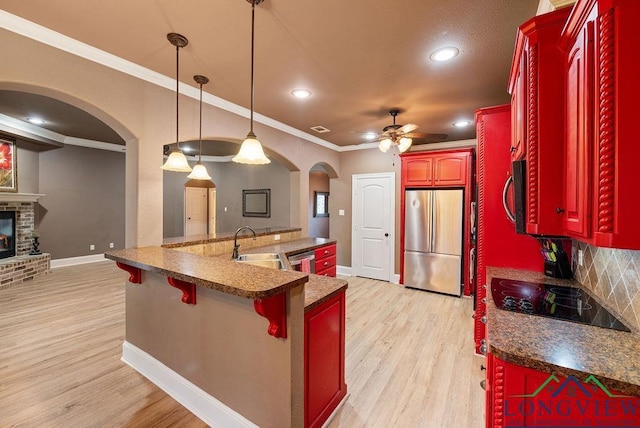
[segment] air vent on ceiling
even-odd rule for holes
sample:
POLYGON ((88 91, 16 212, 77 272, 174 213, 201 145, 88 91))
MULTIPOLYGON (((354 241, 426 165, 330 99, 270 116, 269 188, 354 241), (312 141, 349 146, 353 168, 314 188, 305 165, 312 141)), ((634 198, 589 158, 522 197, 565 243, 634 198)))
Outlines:
POLYGON ((316 132, 319 133, 326 133, 331 131, 323 126, 317 125, 319 126, 314 126, 309 129, 311 129, 316 132))

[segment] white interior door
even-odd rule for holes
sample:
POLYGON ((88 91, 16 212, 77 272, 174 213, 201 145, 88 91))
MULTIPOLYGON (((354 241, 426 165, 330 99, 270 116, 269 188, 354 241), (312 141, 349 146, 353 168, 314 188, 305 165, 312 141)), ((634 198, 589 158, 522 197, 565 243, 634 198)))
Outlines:
POLYGON ((211 187, 208 191, 208 224, 209 222, 208 229, 208 234, 216 234, 216 189, 211 187))
POLYGON ((371 174, 353 175, 352 181, 352 275, 389 281, 393 272, 394 261, 395 189, 395 173, 382 173, 380 174, 371 174))
POLYGON ((185 236, 207 234, 207 188, 203 188, 185 187, 185 236))

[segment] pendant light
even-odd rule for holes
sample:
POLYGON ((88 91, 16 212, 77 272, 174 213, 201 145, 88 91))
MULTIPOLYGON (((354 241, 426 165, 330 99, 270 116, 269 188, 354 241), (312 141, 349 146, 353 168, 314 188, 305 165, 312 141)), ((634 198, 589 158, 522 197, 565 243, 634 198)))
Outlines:
POLYGON ((191 172, 192 170, 184 154, 180 148, 179 137, 179 108, 178 104, 179 94, 179 49, 188 45, 188 39, 180 34, 174 33, 170 33, 166 35, 170 43, 176 47, 176 147, 171 152, 168 158, 162 167, 163 170, 178 172, 191 172))
POLYGON ((200 90, 200 116, 199 139, 199 156, 197 164, 194 167, 192 172, 187 177, 191 179, 202 180, 211 180, 206 168, 202 163, 201 159, 202 153, 202 89, 203 85, 209 82, 209 79, 206 77, 201 75, 197 75, 193 77, 195 81, 199 84, 200 90))
POLYGON ((254 99, 254 71, 255 17, 255 6, 264 0, 246 0, 252 4, 252 19, 251 42, 251 99, 250 122, 250 130, 242 144, 239 153, 231 160, 234 162, 248 164, 267 164, 271 162, 265 155, 262 146, 253 131, 254 99))

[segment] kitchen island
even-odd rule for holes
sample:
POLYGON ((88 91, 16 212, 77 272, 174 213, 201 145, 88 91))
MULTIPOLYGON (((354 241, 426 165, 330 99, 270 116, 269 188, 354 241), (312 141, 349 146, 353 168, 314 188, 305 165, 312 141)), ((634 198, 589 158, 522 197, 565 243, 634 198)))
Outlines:
MULTIPOLYGON (((627 332, 552 318, 536 316, 499 309, 487 289, 487 333, 488 337, 487 386, 487 426, 552 426, 546 424, 564 422, 592 421, 600 426, 636 426, 640 421, 640 362, 636 357, 640 352, 640 342, 637 331, 627 332), (564 391, 568 378, 571 385, 564 391)), ((489 288, 493 278, 497 278, 582 288, 578 281, 550 278, 541 273, 511 269, 487 267, 487 284, 489 288)))
MULTIPOLYGON (((123 346, 123 360, 175 398, 208 424, 216 426, 243 426, 280 427, 305 425, 305 383, 308 367, 305 363, 305 314, 325 304, 334 306, 336 300, 342 299, 342 319, 344 319, 344 292, 347 286, 346 281, 334 278, 323 278, 301 272, 271 269, 235 262, 221 255, 210 257, 180 251, 176 248, 148 247, 107 252, 105 256, 130 273, 126 288, 126 340, 123 346)), ((347 394, 345 386, 336 396, 341 400, 347 394)), ((344 345, 342 345, 342 365, 344 369, 344 345)), ((290 250, 303 252, 307 247, 290 250)))

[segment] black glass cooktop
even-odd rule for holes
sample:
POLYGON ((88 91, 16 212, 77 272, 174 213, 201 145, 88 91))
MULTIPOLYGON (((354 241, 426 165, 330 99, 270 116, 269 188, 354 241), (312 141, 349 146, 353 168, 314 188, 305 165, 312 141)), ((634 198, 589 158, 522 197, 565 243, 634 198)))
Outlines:
POLYGON ((541 283, 536 283, 498 278, 493 278, 491 285, 492 298, 498 308, 515 312, 560 319, 607 328, 629 332, 630 330, 582 289, 541 283))

